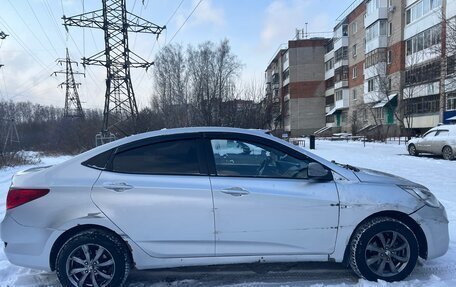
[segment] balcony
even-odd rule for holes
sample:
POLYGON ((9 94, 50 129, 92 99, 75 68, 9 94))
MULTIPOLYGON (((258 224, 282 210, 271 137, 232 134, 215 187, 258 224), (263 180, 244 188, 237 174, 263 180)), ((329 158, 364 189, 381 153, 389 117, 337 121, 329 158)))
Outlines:
POLYGON ((348 108, 349 106, 349 90, 347 89, 343 89, 342 92, 342 99, 338 100, 335 101, 335 108, 337 109, 348 108))
POLYGON ((379 7, 370 13, 365 15, 364 22, 364 27, 368 27, 380 19, 387 19, 388 17, 388 8, 386 7, 379 7))
POLYGON ((334 87, 330 88, 325 91, 325 97, 327 97, 333 95, 334 95, 334 87))
POLYGON ((348 80, 340 80, 342 81, 335 82, 334 87, 334 89, 348 88, 348 80))
POLYGON ((366 54, 378 48, 384 48, 388 46, 388 37, 386 36, 379 36, 373 39, 368 42, 366 42, 365 51, 366 54))
POLYGON ((326 62, 333 58, 334 58, 334 52, 335 50, 334 49, 324 55, 324 61, 326 62))
POLYGON ((348 36, 343 36, 335 40, 334 45, 334 50, 338 50, 339 49, 342 47, 348 47, 348 36))
POLYGON ((331 78, 332 77, 334 77, 334 68, 331 69, 325 72, 325 80, 327 80, 331 78))
POLYGON ((334 64, 334 69, 337 69, 343 66, 348 66, 348 59, 342 59, 344 60, 340 60, 334 64))

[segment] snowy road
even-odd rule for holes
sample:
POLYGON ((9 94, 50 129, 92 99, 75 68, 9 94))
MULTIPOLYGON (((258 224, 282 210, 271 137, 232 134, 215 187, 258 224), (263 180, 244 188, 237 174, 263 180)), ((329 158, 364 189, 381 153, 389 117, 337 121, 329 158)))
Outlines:
MULTIPOLYGON (((449 162, 435 157, 412 157, 408 156, 403 145, 367 143, 365 148, 362 143, 356 143, 317 141, 317 147, 315 153, 327 159, 362 167, 374 169, 395 174, 417 182, 429 187, 446 207, 450 222, 450 248, 447 254, 443 257, 420 264, 406 281, 389 284, 382 282, 376 283, 360 280, 353 275, 351 271, 337 264, 308 264, 253 266, 228 266, 197 268, 185 268, 176 270, 134 271, 129 278, 128 287, 203 286, 247 287, 258 286, 312 286, 316 287, 325 286, 445 286, 456 286, 456 161, 449 162), (269 269, 268 273, 263 272, 269 269)), ((55 275, 18 267, 11 265, 6 259, 4 253, 0 250, 0 287, 7 286, 59 286, 55 275)), ((16 172, 27 167, 21 167, 12 169, 0 170, 0 205, 4 206, 10 178, 16 172)), ((65 160, 66 156, 57 158, 43 158, 43 165, 53 164, 65 160)), ((0 212, 0 219, 4 215, 4 207, 0 212)))

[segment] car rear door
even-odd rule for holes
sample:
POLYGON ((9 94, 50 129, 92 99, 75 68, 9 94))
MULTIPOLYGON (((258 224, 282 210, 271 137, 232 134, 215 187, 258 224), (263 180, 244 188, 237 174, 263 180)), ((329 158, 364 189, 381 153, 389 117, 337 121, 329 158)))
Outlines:
POLYGON ((151 256, 158 257, 181 257, 214 256, 215 252, 214 233, 214 223, 212 194, 206 166, 201 160, 200 139, 196 136, 186 136, 178 138, 165 138, 155 142, 139 143, 117 149, 111 157, 107 170, 103 171, 93 187, 92 194, 93 201, 109 219, 151 256))
POLYGON ((210 177, 214 198, 216 229, 216 256, 257 255, 314 254, 328 254, 333 252, 338 228, 339 202, 336 186, 333 180, 318 181, 305 178, 306 169, 309 159, 300 159, 271 147, 251 140, 221 135, 210 135, 207 146, 214 158, 212 169, 214 174, 210 177))
POLYGON ((439 129, 436 134, 433 140, 431 148, 432 153, 437 154, 442 154, 442 150, 445 145, 448 145, 449 134, 449 130, 447 129, 439 129))

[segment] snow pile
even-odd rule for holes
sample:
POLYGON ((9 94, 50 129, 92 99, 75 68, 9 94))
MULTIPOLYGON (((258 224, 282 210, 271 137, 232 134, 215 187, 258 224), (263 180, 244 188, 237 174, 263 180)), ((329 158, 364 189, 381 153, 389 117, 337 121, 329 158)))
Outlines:
MULTIPOLYGON (((338 264, 297 264, 283 270, 275 270, 265 274, 257 274, 245 266, 205 267, 196 267, 179 270, 133 271, 127 285, 131 287, 179 287, 202 286, 249 287, 265 286, 284 287, 306 286, 319 287, 325 286, 340 287, 427 287, 456 286, 456 160, 449 162, 436 157, 428 156, 414 157, 408 156, 404 145, 367 143, 365 148, 362 142, 341 142, 317 141, 315 153, 326 159, 390 173, 415 181, 428 187, 446 207, 450 223, 450 248, 447 254, 437 259, 419 263, 415 270, 406 281, 393 283, 381 282, 372 282, 357 279, 350 270, 344 268, 338 264)), ((42 272, 14 266, 8 262, 3 252, 0 250, 0 286, 59 286, 55 274, 42 272)), ((0 211, 0 218, 4 216, 4 206, 7 192, 13 174, 30 166, 0 170, 0 205, 3 206, 0 211)), ((54 164, 68 159, 68 157, 43 158, 41 165, 54 164)))

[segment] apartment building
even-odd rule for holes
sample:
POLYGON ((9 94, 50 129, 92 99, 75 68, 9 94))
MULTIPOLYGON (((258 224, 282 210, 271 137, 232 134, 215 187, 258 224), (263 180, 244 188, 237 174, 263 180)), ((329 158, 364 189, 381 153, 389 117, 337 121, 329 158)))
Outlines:
MULTIPOLYGON (((411 134, 420 133, 456 115, 456 0, 358 0, 342 15, 333 30, 333 38, 324 41, 324 52, 322 64, 324 68, 324 121, 322 126, 315 131, 316 135, 328 135, 339 132, 347 132, 374 137, 386 134, 392 136, 407 133, 411 134)), ((298 121, 305 118, 298 104, 294 108, 290 113, 290 104, 285 104, 290 97, 286 97, 289 88, 282 89, 282 102, 284 131, 288 131, 297 126, 298 121), (293 122, 293 114, 300 114, 293 122)), ((299 81, 304 82, 317 80, 314 75, 301 73, 299 81)), ((313 57, 308 64, 315 68, 321 60, 313 57)), ((299 130, 311 130, 306 127, 307 121, 300 121, 299 130)), ((300 66, 304 66, 306 57, 303 53, 296 55, 301 58, 300 66)), ((284 56, 290 50, 282 50, 284 56)), ((314 109, 311 116, 317 116, 314 109)), ((314 124, 319 122, 314 118, 314 124)), ((308 93, 302 90, 301 94, 308 93)), ((289 69, 290 76, 293 71, 289 69)))
POLYGON ((273 101, 273 122, 271 125, 277 134, 285 134, 288 136, 299 136, 313 133, 325 125, 325 96, 324 63, 325 46, 328 40, 324 38, 313 38, 309 39, 289 40, 287 49, 280 49, 268 66, 265 72, 266 80, 266 91, 267 95, 272 97, 273 101))

